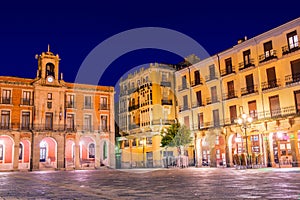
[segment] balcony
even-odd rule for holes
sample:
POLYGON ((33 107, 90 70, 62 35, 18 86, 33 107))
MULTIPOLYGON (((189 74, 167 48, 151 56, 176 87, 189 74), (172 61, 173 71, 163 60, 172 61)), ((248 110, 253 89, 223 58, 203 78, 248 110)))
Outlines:
POLYGON ((230 67, 226 67, 226 69, 224 69, 220 70, 221 77, 231 74, 235 73, 235 67, 233 66, 228 66, 230 67))
POLYGON ((300 74, 293 74, 285 76, 285 81, 286 85, 289 85, 300 82, 300 74))
POLYGON ((12 102, 12 98, 10 97, 1 97, 1 104, 11 104, 12 102))
POLYGON ((230 91, 227 93, 223 94, 223 100, 227 100, 235 98, 237 98, 237 93, 234 89, 234 91, 230 91))
POLYGON ((218 97, 212 97, 214 98, 208 97, 206 100, 207 105, 215 103, 218 103, 219 101, 218 97))
POLYGON ((219 78, 215 75, 208 75, 210 76, 205 76, 206 83, 207 82, 214 80, 217 80, 219 78))
POLYGON ((170 125, 175 123, 175 120, 170 120, 166 119, 162 120, 164 119, 160 119, 156 120, 152 120, 152 125, 170 125))
POLYGON ((140 128, 140 124, 130 124, 129 127, 130 130, 140 128))
POLYGON ((259 55, 259 63, 262 63, 273 59, 277 59, 277 51, 272 49, 273 50, 267 51, 264 53, 265 54, 259 55))
POLYGON ((128 110, 131 111, 135 110, 139 108, 139 107, 138 103, 137 105, 133 105, 128 107, 128 110))
POLYGON ((203 80, 201 79, 196 79, 192 81, 191 82, 191 87, 197 86, 198 85, 202 85, 203 84, 203 80))
POLYGON ((262 91, 263 91, 279 87, 280 85, 280 80, 278 79, 275 80, 267 82, 262 82, 261 87, 262 85, 262 91))
POLYGON ((137 88, 130 88, 132 89, 128 89, 128 94, 131 94, 137 91, 139 89, 137 88))
POLYGON ((282 55, 286 55, 293 52, 298 51, 300 48, 298 45, 299 45, 297 41, 296 43, 295 43, 293 48, 291 48, 287 45, 282 47, 282 55))
POLYGON ((171 87, 171 82, 169 81, 161 81, 160 86, 167 87, 171 87))
POLYGON ((21 98, 21 105, 33 106, 33 99, 21 98))
POLYGON ((182 91, 183 90, 188 89, 187 84, 182 84, 184 85, 179 85, 178 87, 178 91, 182 91))
POLYGON ((205 103, 201 102, 196 101, 198 102, 193 102, 192 104, 192 108, 195 108, 204 106, 204 104, 205 103))
POLYGON ((239 63, 239 71, 241 71, 248 68, 255 67, 254 60, 252 57, 248 63, 244 62, 239 63))
POLYGON ((98 109, 103 110, 109 110, 109 104, 100 104, 100 108, 98 109))
POLYGON ((75 102, 71 101, 66 101, 65 103, 65 107, 68 108, 75 108, 75 102))
POLYGON ((242 88, 241 89, 241 96, 249 95, 250 94, 257 93, 258 92, 258 88, 257 85, 251 85, 253 86, 249 86, 242 88))
POLYGON ((179 106, 179 112, 183 112, 184 111, 189 110, 189 109, 188 105, 183 105, 185 106, 179 106))
POLYGON ((162 105, 173 105, 172 102, 172 100, 170 100, 162 99, 161 102, 162 105))

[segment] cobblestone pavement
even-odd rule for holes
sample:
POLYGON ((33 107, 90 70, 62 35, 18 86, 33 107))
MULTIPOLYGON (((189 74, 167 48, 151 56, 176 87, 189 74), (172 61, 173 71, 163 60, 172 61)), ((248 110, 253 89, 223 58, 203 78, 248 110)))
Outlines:
POLYGON ((0 199, 156 199, 245 199, 249 198, 264 199, 300 199, 300 168, 294 168, 270 169, 272 168, 239 170, 224 168, 188 168, 184 169, 145 169, 123 170, 104 169, 87 171, 83 170, 77 171, 49 171, 27 172, 0 172, 0 199))

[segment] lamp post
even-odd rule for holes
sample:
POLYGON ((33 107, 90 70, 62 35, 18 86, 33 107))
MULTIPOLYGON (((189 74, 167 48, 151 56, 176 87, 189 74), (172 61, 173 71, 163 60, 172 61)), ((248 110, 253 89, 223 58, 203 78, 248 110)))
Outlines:
POLYGON ((244 129, 244 133, 246 138, 246 149, 247 161, 248 159, 248 141, 247 132, 247 128, 250 127, 251 124, 253 120, 252 117, 248 116, 248 115, 244 113, 240 116, 242 117, 239 117, 237 121, 238 123, 241 127, 242 128, 244 129))
POLYGON ((278 131, 276 134, 276 138, 277 152, 277 156, 279 168, 281 168, 280 159, 280 139, 281 139, 283 135, 281 131, 278 131))
POLYGON ((141 145, 142 143, 143 152, 142 157, 143 155, 143 167, 146 167, 145 162, 145 156, 144 158, 145 150, 145 145, 146 143, 144 137, 140 142, 141 145))

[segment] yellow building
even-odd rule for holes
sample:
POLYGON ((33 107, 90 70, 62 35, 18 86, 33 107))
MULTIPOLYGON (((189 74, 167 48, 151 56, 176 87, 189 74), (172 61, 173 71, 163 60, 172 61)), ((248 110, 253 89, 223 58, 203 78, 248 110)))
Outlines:
POLYGON ((299 154, 300 122, 299 114, 300 106, 300 54, 298 38, 300 31, 300 18, 299 18, 250 39, 245 38, 238 41, 238 44, 229 49, 201 61, 188 67, 175 72, 176 82, 176 96, 178 100, 178 120, 189 127, 193 131, 195 148, 196 162, 198 166, 208 163, 212 166, 218 166, 222 165, 233 166, 233 154, 249 153, 253 158, 262 156, 262 164, 266 166, 299 166, 300 160, 299 154), (245 114, 254 120, 243 125, 238 124, 236 120, 245 114))
POLYGON ((125 78, 120 80, 119 114, 119 127, 121 135, 123 136, 121 160, 122 164, 121 168, 138 167, 160 167, 163 165, 162 161, 165 156, 176 156, 177 152, 170 148, 168 149, 161 148, 161 130, 175 122, 176 116, 175 108, 176 102, 174 91, 175 84, 174 75, 175 70, 172 66, 156 63, 151 65, 146 69, 142 68, 125 78))

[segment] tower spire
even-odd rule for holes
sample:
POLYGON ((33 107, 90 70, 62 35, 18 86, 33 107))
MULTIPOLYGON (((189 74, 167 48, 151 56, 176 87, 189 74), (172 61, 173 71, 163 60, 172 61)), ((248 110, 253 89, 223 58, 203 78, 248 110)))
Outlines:
POLYGON ((50 52, 50 44, 48 44, 48 52, 50 52))

